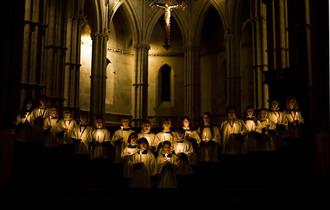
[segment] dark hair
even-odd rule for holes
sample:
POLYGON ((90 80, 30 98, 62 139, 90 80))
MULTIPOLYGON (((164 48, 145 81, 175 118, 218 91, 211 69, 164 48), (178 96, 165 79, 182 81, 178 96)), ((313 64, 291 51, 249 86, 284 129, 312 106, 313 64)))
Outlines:
POLYGON ((299 106, 297 101, 296 98, 292 97, 288 97, 286 101, 286 109, 287 111, 291 111, 289 107, 289 101, 292 100, 295 102, 295 106, 293 110, 294 111, 299 111, 299 106))
POLYGON ((129 135, 128 140, 129 145, 131 142, 131 140, 133 137, 138 138, 138 136, 136 132, 133 132, 129 135))
POLYGON ((167 145, 171 146, 171 142, 169 141, 166 141, 162 142, 162 147, 167 144, 167 145))
MULTIPOLYGON (((203 116, 205 115, 209 116, 210 120, 210 128, 212 139, 214 135, 213 127, 212 118, 212 114, 209 112, 204 112, 203 116)), ((204 128, 204 122, 202 117, 201 123, 199 129, 200 127, 200 133, 202 133, 204 128)))
POLYGON ((139 144, 144 143, 146 143, 149 147, 149 143, 147 139, 143 137, 144 138, 140 138, 137 143, 139 144))

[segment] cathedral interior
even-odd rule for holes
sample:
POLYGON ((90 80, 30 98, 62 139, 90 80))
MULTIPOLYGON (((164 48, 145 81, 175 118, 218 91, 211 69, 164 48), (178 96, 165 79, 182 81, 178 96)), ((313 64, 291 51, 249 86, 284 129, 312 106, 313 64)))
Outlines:
POLYGON ((190 202, 186 205, 193 205, 197 202, 224 207, 257 207, 281 209, 287 206, 300 208, 307 205, 319 209, 329 207, 330 165, 329 18, 329 2, 316 0, 15 0, 6 2, 3 8, 7 18, 3 19, 4 49, 4 59, 2 63, 0 117, 0 188, 6 192, 5 200, 12 207, 20 204, 11 201, 23 201, 28 205, 34 206, 43 201, 77 203, 93 207, 101 203, 107 205, 122 205, 125 200, 136 199, 138 205, 147 205, 147 198, 152 196, 152 202, 170 194, 175 201, 190 202), (161 132, 163 120, 170 120, 173 128, 180 127, 184 117, 189 117, 193 129, 198 130, 204 112, 211 112, 213 123, 219 127, 226 120, 228 107, 235 107, 238 119, 244 119, 246 107, 252 107, 256 110, 271 109, 271 101, 278 100, 281 111, 286 112, 286 99, 294 97, 299 104, 299 110, 304 119, 304 126, 298 143, 290 144, 269 153, 229 156, 219 153, 219 163, 195 166, 193 175, 175 190, 131 189, 120 174, 122 169, 111 160, 76 162, 67 156, 51 156, 37 143, 17 143, 16 118, 29 98, 37 108, 39 99, 47 97, 47 107, 55 107, 61 119, 63 111, 70 110, 74 119, 79 122, 79 113, 86 112, 91 126, 101 116, 111 137, 120 126, 122 119, 129 119, 131 128, 138 133, 145 120, 149 120, 154 133, 161 132), (146 199, 142 204, 139 199, 146 199))

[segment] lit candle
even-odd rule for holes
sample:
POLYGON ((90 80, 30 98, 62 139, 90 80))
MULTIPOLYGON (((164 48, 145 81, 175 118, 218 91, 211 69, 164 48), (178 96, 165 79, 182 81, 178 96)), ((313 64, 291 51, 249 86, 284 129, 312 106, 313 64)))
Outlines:
POLYGON ((298 112, 295 112, 295 119, 293 120, 299 120, 299 117, 298 112))

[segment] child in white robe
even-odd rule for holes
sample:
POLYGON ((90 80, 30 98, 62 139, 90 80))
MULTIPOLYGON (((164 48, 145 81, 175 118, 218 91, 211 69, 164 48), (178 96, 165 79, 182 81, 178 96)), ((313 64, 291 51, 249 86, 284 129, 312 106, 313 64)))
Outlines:
POLYGON ((269 128, 271 127, 271 123, 272 123, 268 118, 268 111, 264 108, 259 111, 259 124, 256 130, 260 135, 260 137, 257 141, 257 151, 260 152, 274 151, 275 149, 275 143, 271 137, 269 133, 269 128))
POLYGON ((88 155, 89 158, 91 153, 92 133, 93 129, 92 127, 88 125, 88 117, 86 112, 80 112, 79 115, 79 124, 74 127, 72 134, 72 139, 75 146, 75 154, 80 155, 88 155))
POLYGON ((304 120, 301 113, 299 109, 299 106, 297 100, 293 97, 291 97, 287 99, 286 106, 286 111, 285 113, 288 124, 288 129, 287 134, 286 136, 288 140, 296 139, 300 139, 303 137, 302 132, 302 127, 304 123, 304 120))
POLYGON ((122 149, 128 146, 128 138, 131 133, 135 131, 133 130, 132 130, 129 124, 130 122, 128 118, 122 118, 121 120, 121 124, 120 129, 116 130, 112 137, 111 143, 115 146, 115 151, 114 162, 117 163, 121 163, 122 161, 121 155, 122 149))
POLYGON ((59 129, 58 126, 59 126, 58 122, 59 122, 58 116, 58 112, 56 108, 57 107, 52 107, 49 109, 50 115, 50 116, 45 119, 44 122, 43 128, 44 132, 44 140, 45 138, 44 146, 48 148, 54 148, 58 147, 60 139, 59 139, 58 135, 56 135, 59 129))
POLYGON ((32 123, 31 119, 33 108, 33 103, 32 99, 26 99, 24 103, 23 107, 18 115, 17 115, 15 123, 16 128, 15 129, 15 133, 16 141, 20 142, 25 143, 31 142, 32 134, 32 123))
POLYGON ((247 129, 244 122, 241 120, 237 119, 236 114, 236 109, 233 107, 228 107, 226 111, 227 115, 227 120, 223 121, 220 126, 221 143, 222 147, 221 152, 222 150, 222 154, 227 155, 242 155, 247 153, 248 152, 247 147, 247 141, 245 137, 247 134, 247 129))
POLYGON ((193 130, 190 126, 190 120, 188 117, 184 117, 182 123, 183 124, 182 128, 184 131, 184 139, 185 139, 191 143, 193 148, 193 152, 190 154, 189 159, 191 165, 196 166, 198 163, 197 151, 198 151, 201 140, 199 135, 196 130, 193 130))
POLYGON ((218 149, 220 145, 220 135, 218 126, 214 126, 212 123, 212 117, 211 113, 207 112, 205 112, 203 116, 203 120, 200 127, 198 128, 197 132, 200 136, 201 140, 199 151, 199 161, 204 162, 210 162, 217 163, 218 161, 218 149))
POLYGON ((147 121, 143 122, 141 131, 138 135, 138 139, 142 138, 146 138, 147 139, 151 150, 154 151, 155 151, 157 145, 155 145, 155 134, 151 132, 151 125, 150 121, 146 120, 147 121))
POLYGON ((278 100, 273 100, 271 101, 270 110, 268 114, 268 117, 270 121, 271 125, 269 128, 269 131, 271 135, 273 140, 274 140, 275 146, 276 149, 281 147, 282 145, 283 147, 283 139, 285 134, 287 130, 288 125, 286 117, 284 113, 280 111, 279 102, 278 100))
POLYGON ((176 133, 177 133, 176 139, 173 141, 172 145, 174 153, 178 156, 178 162, 177 175, 181 175, 185 176, 194 174, 193 173, 193 172, 190 161, 190 157, 193 153, 193 147, 191 143, 187 140, 189 136, 185 136, 185 130, 181 128, 179 129, 178 129, 176 133))
POLYGON ((163 130, 160 132, 156 134, 154 143, 156 147, 157 152, 155 153, 160 154, 161 154, 162 144, 164 141, 168 141, 172 142, 174 140, 175 134, 175 133, 171 131, 171 124, 170 120, 164 120, 162 124, 163 130))
POLYGON ((178 158, 172 151, 171 142, 167 141, 164 141, 162 145, 162 152, 157 158, 157 172, 158 176, 157 187, 160 188, 177 188, 177 183, 176 172, 178 165, 178 158))
POLYGON ((130 160, 132 160, 133 155, 138 152, 139 149, 137 144, 138 138, 136 133, 134 132, 130 134, 128 138, 128 145, 122 150, 121 157, 122 157, 124 166, 123 167, 123 177, 126 178, 131 178, 132 176, 132 171, 128 164, 130 160))
POLYGON ((248 132, 247 136, 247 140, 248 152, 254 152, 256 151, 256 147, 257 141, 259 135, 256 131, 257 126, 258 128, 259 121, 257 120, 256 113, 255 109, 252 106, 248 106, 246 109, 244 119, 245 117, 244 121, 248 132))
POLYGON ((130 187, 135 188, 150 188, 153 186, 152 181, 152 177, 156 175, 156 160, 153 153, 150 151, 147 139, 146 138, 142 138, 138 140, 138 144, 139 148, 138 152, 134 154, 128 163, 132 171, 131 182, 130 187))
POLYGON ((105 128, 103 122, 104 124, 103 118, 100 116, 98 116, 95 121, 95 128, 92 132, 91 136, 92 136, 93 147, 92 148, 92 159, 106 159, 107 157, 104 150, 104 145, 106 142, 110 142, 110 134, 109 130, 105 128))

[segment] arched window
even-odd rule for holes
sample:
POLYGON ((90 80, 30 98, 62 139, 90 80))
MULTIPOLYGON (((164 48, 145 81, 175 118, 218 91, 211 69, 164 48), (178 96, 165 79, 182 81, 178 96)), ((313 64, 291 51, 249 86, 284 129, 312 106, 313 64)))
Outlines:
POLYGON ((165 64, 160 69, 159 75, 160 75, 159 79, 160 85, 160 101, 162 102, 167 101, 171 101, 171 68, 169 65, 165 64))

